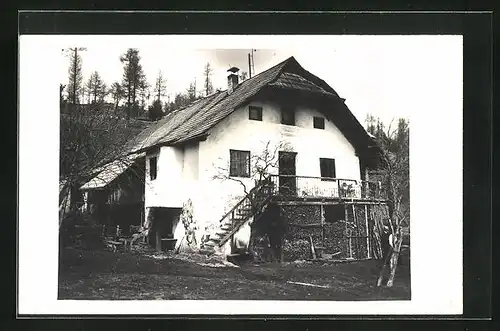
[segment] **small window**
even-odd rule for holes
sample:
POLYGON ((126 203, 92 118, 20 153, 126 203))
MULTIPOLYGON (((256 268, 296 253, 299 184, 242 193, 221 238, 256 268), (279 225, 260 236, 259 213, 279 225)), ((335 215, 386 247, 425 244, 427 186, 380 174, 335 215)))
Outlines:
POLYGON ((230 150, 230 177, 250 177, 250 152, 248 151, 230 150))
POLYGON ((336 177, 335 160, 333 159, 324 158, 320 158, 320 169, 322 180, 331 180, 335 178, 336 177))
POLYGON ((150 178, 151 180, 155 180, 157 177, 157 157, 152 157, 149 159, 150 173, 150 178))
POLYGON ((287 108, 282 108, 281 113, 281 124, 290 125, 295 125, 295 113, 293 109, 287 108))
POLYGON ((329 205, 325 206, 324 211, 325 222, 336 222, 345 220, 345 205, 339 204, 337 205, 329 205))
POLYGON ((249 119, 252 120, 262 121, 262 107, 250 106, 249 107, 249 119))
POLYGON ((313 127, 319 129, 324 129, 325 127, 325 121, 323 117, 313 117, 313 127))

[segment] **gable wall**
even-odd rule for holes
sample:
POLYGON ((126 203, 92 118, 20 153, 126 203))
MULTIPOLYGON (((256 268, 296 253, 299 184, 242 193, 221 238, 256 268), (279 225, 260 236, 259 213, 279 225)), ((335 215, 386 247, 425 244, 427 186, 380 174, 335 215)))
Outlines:
POLYGON ((353 147, 341 133, 334 123, 325 119, 325 130, 313 128, 313 116, 325 116, 313 109, 301 108, 296 111, 296 126, 280 125, 281 116, 279 106, 275 104, 255 102, 250 105, 263 106, 263 121, 248 120, 248 106, 241 107, 211 130, 209 137, 200 144, 200 180, 209 180, 220 172, 219 167, 228 167, 229 159, 229 149, 249 150, 253 154, 260 154, 265 148, 267 142, 271 142, 271 151, 280 142, 287 144, 289 149, 297 153, 296 163, 297 175, 301 176, 320 176, 319 157, 336 158, 337 177, 345 178, 360 179, 359 161, 353 147))
MULTIPOLYGON (((199 229, 198 243, 203 233, 215 230, 221 217, 244 196, 244 192, 241 184, 235 181, 214 178, 228 175, 229 167, 229 149, 248 150, 253 155, 261 154, 269 141, 269 150, 274 151, 280 142, 286 145, 288 150, 296 152, 296 171, 298 176, 320 176, 319 157, 335 158, 337 177, 342 178, 360 179, 359 161, 352 146, 333 123, 325 119, 325 130, 313 129, 313 116, 323 116, 315 109, 301 108, 296 110, 296 126, 280 125, 281 115, 279 106, 272 103, 254 102, 250 105, 263 106, 263 121, 248 120, 248 106, 241 107, 209 131, 208 139, 181 147, 164 146, 160 148, 156 181, 150 181, 149 159, 153 154, 146 157, 146 170, 145 207, 181 207, 190 198, 193 203, 193 217, 197 220, 199 229)), ((236 236, 236 241, 240 243, 248 240, 250 226, 246 225, 236 236)), ((238 178, 246 185, 248 191, 254 186, 252 178, 238 178)), ((275 167, 270 173, 278 174, 275 167)))
MULTIPOLYGON (((269 141, 270 151, 274 151, 280 142, 286 144, 288 149, 297 153, 296 160, 296 172, 298 176, 320 176, 320 169, 319 158, 334 158, 336 163, 336 174, 338 178, 360 179, 360 172, 359 161, 352 146, 333 123, 325 119, 325 130, 313 129, 313 116, 325 117, 315 109, 301 108, 296 110, 296 126, 280 125, 281 115, 279 106, 271 103, 254 102, 250 105, 263 106, 263 121, 248 120, 248 106, 241 107, 213 128, 206 141, 200 142, 199 153, 199 174, 198 189, 192 195, 197 202, 195 204, 200 222, 204 224, 215 222, 237 202, 243 197, 244 193, 241 183, 230 180, 213 179, 216 177, 227 176, 229 169, 229 149, 249 150, 253 156, 261 154, 269 141)), ((237 178, 246 184, 248 191, 253 187, 254 179, 246 178, 237 178)), ((243 228, 241 233, 248 233, 248 228, 243 228)), ((277 174, 278 170, 274 168, 271 173, 277 174)))

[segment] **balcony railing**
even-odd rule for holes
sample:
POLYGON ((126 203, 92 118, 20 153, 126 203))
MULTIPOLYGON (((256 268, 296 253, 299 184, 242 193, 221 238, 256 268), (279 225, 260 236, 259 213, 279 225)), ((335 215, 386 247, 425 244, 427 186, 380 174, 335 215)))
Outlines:
POLYGON ((386 200, 386 193, 380 182, 366 181, 347 179, 323 177, 284 175, 271 175, 270 179, 273 184, 276 194, 285 197, 312 198, 328 198, 351 199, 382 200, 386 200))

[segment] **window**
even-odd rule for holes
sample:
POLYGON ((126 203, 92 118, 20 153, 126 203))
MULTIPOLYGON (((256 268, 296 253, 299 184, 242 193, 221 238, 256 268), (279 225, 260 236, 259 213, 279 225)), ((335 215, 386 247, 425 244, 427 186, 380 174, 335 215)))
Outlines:
POLYGON ((262 121, 262 107, 250 106, 249 107, 249 119, 252 120, 262 121))
POLYGON ((295 125, 295 113, 293 109, 287 108, 282 108, 281 113, 281 124, 290 125, 295 125))
POLYGON ((324 158, 320 158, 320 169, 322 180, 332 180, 329 178, 335 178, 336 176, 335 164, 335 160, 333 159, 324 158), (327 178, 322 178, 325 177, 327 178))
POLYGON ((324 129, 325 127, 325 121, 323 117, 313 117, 313 127, 319 129, 324 129))
POLYGON ((156 157, 151 157, 149 160, 149 166, 150 178, 151 180, 155 180, 157 176, 157 157, 155 156, 156 157))
POLYGON ((250 152, 248 151, 230 150, 230 177, 250 177, 250 152))
POLYGON ((345 205, 340 204, 338 205, 333 205, 325 206, 324 211, 325 222, 337 222, 345 219, 345 205))

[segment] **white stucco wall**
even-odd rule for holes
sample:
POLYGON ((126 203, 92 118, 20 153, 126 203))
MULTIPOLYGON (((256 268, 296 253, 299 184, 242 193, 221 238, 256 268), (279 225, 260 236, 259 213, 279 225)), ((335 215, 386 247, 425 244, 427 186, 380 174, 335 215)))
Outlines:
MULTIPOLYGON (((145 207, 181 207, 189 198, 193 202, 193 216, 199 225, 198 242, 205 231, 215 230, 221 217, 244 196, 242 185, 235 181, 214 178, 229 174, 229 161, 230 149, 250 151, 251 155, 261 154, 269 143, 269 149, 274 151, 279 143, 285 144, 288 151, 296 152, 296 175, 320 177, 320 165, 319 158, 335 158, 336 178, 360 180, 360 168, 359 161, 352 146, 333 123, 325 119, 325 130, 313 128, 313 116, 325 117, 314 109, 303 108, 295 109, 296 126, 280 125, 281 117, 280 109, 276 104, 255 102, 250 105, 263 107, 263 121, 248 120, 248 106, 241 107, 210 130, 208 138, 204 141, 180 147, 160 147, 156 180, 150 181, 149 154, 146 160, 146 174, 145 207)), ((250 235, 250 228, 247 223, 236 235, 235 241, 238 246, 245 245, 250 235)), ((246 184, 248 191, 253 187, 254 180, 250 178, 237 178, 246 184)), ((335 183, 317 181, 314 185, 325 185, 331 187, 335 183)), ((183 235, 183 230, 175 229, 176 238, 183 235)), ((271 169, 271 173, 278 174, 278 169, 271 169)))
POLYGON ((145 183, 145 207, 172 207, 177 208, 181 207, 184 200, 184 196, 185 190, 183 176, 184 152, 182 148, 167 146, 161 146, 158 153, 152 154, 146 156, 145 183), (157 164, 157 178, 151 181, 150 174, 150 159, 155 156, 158 157, 157 164))

